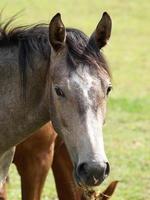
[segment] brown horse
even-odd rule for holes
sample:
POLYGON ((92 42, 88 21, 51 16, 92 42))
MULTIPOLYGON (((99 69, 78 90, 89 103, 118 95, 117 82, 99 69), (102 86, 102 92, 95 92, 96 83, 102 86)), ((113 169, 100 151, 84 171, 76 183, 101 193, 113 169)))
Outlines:
MULTIPOLYGON (((52 166, 58 196, 60 200, 84 200, 83 190, 76 185, 73 178, 72 173, 73 167, 66 148, 64 143, 58 136, 56 140, 56 134, 53 128, 51 123, 48 123, 41 128, 32 136, 17 146, 13 162, 16 166, 21 178, 21 182, 22 200, 40 200, 41 198, 42 191, 46 177, 50 167, 52 166), (55 144, 55 149, 53 148, 55 144), (53 165, 52 163, 53 160, 53 165)), ((6 189, 6 185, 4 184, 0 192, 0 200, 7 200, 6 189)))
POLYGON ((94 186, 100 185, 109 173, 109 164, 104 150, 103 133, 102 129, 105 118, 106 105, 108 93, 111 89, 111 80, 108 66, 100 49, 104 47, 111 34, 111 17, 105 12, 90 38, 80 31, 76 29, 65 28, 61 18, 60 14, 55 15, 51 21, 49 27, 40 25, 32 27, 16 28, 8 32, 8 26, 10 22, 0 27, 0 117, 0 182, 4 181, 13 158, 14 152, 14 146, 21 142, 31 135, 36 130, 51 120, 54 128, 65 144, 73 164, 73 173, 77 184, 85 188, 90 188, 94 186))

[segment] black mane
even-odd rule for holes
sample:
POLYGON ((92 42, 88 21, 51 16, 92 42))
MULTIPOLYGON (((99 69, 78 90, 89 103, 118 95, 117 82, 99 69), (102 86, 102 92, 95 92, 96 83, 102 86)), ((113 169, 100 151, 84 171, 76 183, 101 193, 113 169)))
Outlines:
POLYGON ((0 22, 0 48, 2 48, 10 46, 17 45, 19 49, 19 53, 18 57, 19 63, 21 82, 21 83, 23 90, 23 95, 25 98, 26 89, 27 83, 26 85, 27 79, 27 74, 26 76, 27 67, 29 67, 33 70, 33 54, 35 54, 41 56, 49 62, 50 58, 51 49, 49 44, 48 35, 48 26, 47 24, 29 25, 24 26, 12 27, 12 22, 14 21, 14 17, 13 16, 10 20, 5 23, 0 22))

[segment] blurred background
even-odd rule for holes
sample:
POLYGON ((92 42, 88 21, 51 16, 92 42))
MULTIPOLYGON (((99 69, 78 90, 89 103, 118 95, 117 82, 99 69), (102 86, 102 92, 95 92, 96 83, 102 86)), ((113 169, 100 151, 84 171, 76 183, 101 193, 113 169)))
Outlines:
MULTIPOLYGON (((75 27, 82 30, 89 35, 93 32, 103 12, 106 11, 112 16, 113 26, 112 35, 108 45, 103 50, 110 65, 113 77, 113 90, 110 96, 108 104, 107 120, 104 129, 105 148, 111 165, 111 173, 109 177, 102 186, 103 189, 111 180, 120 180, 119 185, 112 199, 119 200, 148 200, 150 197, 150 113, 150 61, 149 57, 150 49, 150 0, 125 1, 115 0, 94 0, 90 1, 82 0, 15 0, 0 0, 0 9, 4 9, 2 18, 6 19, 22 9, 23 11, 15 24, 29 24, 43 22, 49 22, 53 15, 58 12, 62 13, 62 18, 65 25, 69 27, 75 27)), ((20 181, 14 166, 12 164, 10 171, 10 182, 8 187, 9 191, 8 196, 9 200, 20 200, 21 196, 20 189, 20 181)), ((42 200, 56 199, 56 193, 52 175, 50 171, 44 190, 42 200)))

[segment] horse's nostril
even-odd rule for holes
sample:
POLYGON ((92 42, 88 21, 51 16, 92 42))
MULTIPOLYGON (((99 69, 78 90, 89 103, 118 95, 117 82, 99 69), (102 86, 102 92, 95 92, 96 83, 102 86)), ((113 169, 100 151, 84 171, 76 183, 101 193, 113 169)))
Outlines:
POLYGON ((77 171, 77 172, 79 176, 86 175, 88 172, 88 168, 87 170, 88 167, 86 163, 82 163, 78 166, 77 171))
POLYGON ((106 162, 106 163, 105 176, 108 176, 110 172, 110 166, 108 162, 106 162))

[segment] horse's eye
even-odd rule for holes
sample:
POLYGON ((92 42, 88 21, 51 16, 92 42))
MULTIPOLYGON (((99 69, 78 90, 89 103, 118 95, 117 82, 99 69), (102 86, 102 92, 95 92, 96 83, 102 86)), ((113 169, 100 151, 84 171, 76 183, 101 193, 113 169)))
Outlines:
POLYGON ((58 87, 55 87, 55 91, 58 96, 65 97, 65 95, 63 91, 58 87))
POLYGON ((106 94, 108 95, 112 89, 112 86, 109 86, 107 89, 107 93, 106 94))

